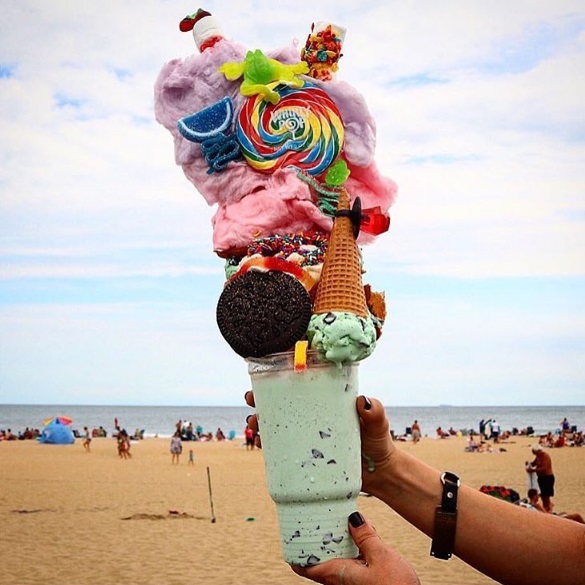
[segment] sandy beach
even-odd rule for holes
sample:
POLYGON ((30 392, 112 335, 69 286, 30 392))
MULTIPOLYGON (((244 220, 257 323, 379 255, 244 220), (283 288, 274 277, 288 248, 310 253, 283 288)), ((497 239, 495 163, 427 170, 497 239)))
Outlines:
MULTIPOLYGON (((69 446, 42 445, 34 441, 0 442, 0 523, 2 530, 0 585, 44 585, 56 578, 63 584, 142 585, 182 585, 195 582, 205 585, 243 584, 290 585, 302 582, 281 560, 275 508, 265 488, 265 476, 261 450, 247 451, 240 441, 185 444, 179 465, 172 466, 168 439, 146 439, 132 444, 132 460, 120 460, 113 438, 93 439, 90 453, 85 453, 80 440, 69 446), (206 469, 210 469, 216 523, 212 522, 206 469), (195 465, 188 465, 188 448, 194 449, 195 465)), ((529 445, 534 439, 519 437, 500 446, 506 451, 493 453, 467 453, 464 438, 453 437, 443 440, 425 438, 418 444, 400 443, 398 447, 412 452, 433 466, 457 472, 466 484, 478 488, 483 484, 504 485, 526 495, 525 461, 532 458, 529 445)), ((359 497, 358 508, 373 521, 383 539, 395 545, 416 567, 424 585, 457 583, 476 585, 494 582, 455 559, 445 563, 429 557, 429 539, 373 497, 359 497)), ((564 448, 550 450, 557 479, 555 511, 585 511, 585 448, 564 448)))

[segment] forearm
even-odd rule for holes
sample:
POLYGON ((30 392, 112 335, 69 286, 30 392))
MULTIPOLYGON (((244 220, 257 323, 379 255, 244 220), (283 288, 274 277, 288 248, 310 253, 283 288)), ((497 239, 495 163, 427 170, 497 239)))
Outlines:
MULTIPOLYGON (((454 552, 458 557, 497 581, 510 585, 530 585, 550 582, 559 585, 581 583, 585 572, 585 526, 547 514, 527 510, 499 500, 464 485, 459 489, 457 525, 454 552)), ((442 486, 440 480, 441 473, 412 456, 394 448, 391 457, 374 470, 369 481, 371 493, 393 508, 399 514, 426 534, 432 537, 436 509, 441 499, 442 486)))

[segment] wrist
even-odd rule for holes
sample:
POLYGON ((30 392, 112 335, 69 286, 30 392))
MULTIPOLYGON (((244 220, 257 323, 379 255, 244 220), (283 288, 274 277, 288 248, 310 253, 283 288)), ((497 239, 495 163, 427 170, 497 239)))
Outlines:
POLYGON ((392 506, 399 505, 402 500, 411 497, 427 499, 433 507, 437 505, 437 498, 441 496, 439 486, 434 485, 434 475, 438 480, 440 473, 409 454, 395 447, 394 447, 383 460, 374 462, 375 470, 370 473, 365 471, 368 475, 368 483, 372 489, 372 494, 382 499, 392 506), (433 478, 429 480, 429 474, 433 478))
MULTIPOLYGON (((432 535, 436 507, 441 502, 442 486, 440 478, 441 473, 413 456, 395 447, 389 457, 373 472, 367 475, 367 491, 385 503, 406 519, 428 535, 432 535)), ((369 473, 364 469, 364 477, 369 473)))
POLYGON ((384 501, 385 501, 384 494, 390 490, 395 477, 394 468, 399 466, 400 453, 393 445, 392 448, 386 451, 383 457, 370 457, 366 452, 362 453, 362 480, 363 488, 370 494, 384 501))

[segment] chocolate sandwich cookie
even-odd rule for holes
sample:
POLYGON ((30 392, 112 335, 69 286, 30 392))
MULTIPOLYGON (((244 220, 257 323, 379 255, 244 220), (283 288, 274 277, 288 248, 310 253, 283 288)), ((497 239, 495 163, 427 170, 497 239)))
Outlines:
POLYGON ((290 350, 296 342, 305 336, 312 312, 312 303, 308 292, 298 280, 285 272, 275 271, 262 272, 254 270, 249 270, 227 283, 219 299, 216 312, 216 318, 221 334, 236 353, 243 357, 259 357, 274 353, 290 350))

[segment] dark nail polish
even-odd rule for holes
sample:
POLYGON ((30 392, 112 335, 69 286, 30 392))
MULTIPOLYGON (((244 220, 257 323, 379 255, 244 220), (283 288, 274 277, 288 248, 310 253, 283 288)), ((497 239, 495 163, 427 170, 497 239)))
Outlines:
POLYGON ((245 392, 244 397, 244 399, 246 402, 249 395, 251 392, 251 390, 249 390, 245 392))
POLYGON ((248 424, 250 419, 250 418, 254 415, 250 414, 246 417, 245 421, 247 425, 248 424))
POLYGON ((369 410, 372 408, 372 404, 369 398, 364 396, 364 408, 365 410, 369 410))
POLYGON ((356 511, 349 515, 348 519, 352 527, 356 528, 361 526, 365 523, 365 519, 364 518, 360 513, 361 512, 356 511))

